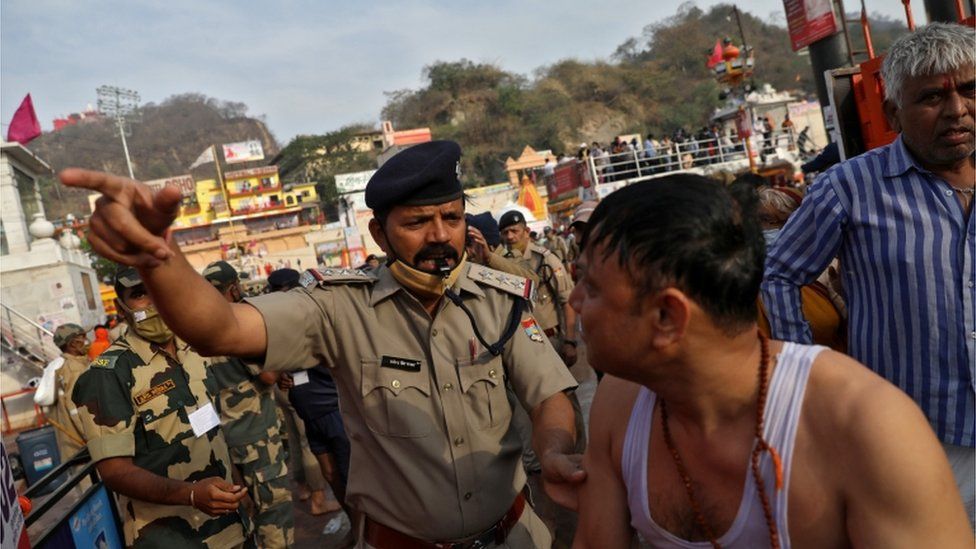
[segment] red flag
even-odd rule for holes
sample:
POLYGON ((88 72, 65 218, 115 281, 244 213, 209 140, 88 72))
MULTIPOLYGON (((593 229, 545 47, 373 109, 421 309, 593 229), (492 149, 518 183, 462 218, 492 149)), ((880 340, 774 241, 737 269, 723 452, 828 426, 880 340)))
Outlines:
POLYGON ((30 94, 27 94, 11 120, 8 130, 7 137, 7 141, 16 142, 25 145, 35 138, 41 135, 41 128, 35 112, 30 94))
POLYGON ((707 63, 707 68, 712 68, 723 60, 723 52, 720 40, 716 40, 712 55, 708 58, 707 63))

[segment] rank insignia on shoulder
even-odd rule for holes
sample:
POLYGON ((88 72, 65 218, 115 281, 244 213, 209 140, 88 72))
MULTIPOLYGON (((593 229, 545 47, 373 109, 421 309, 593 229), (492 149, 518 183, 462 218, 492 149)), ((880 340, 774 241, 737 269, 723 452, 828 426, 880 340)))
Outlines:
POLYGON ((545 340, 543 333, 536 322, 534 318, 530 317, 521 321, 521 325, 530 340, 540 343, 544 342, 545 340))
POLYGON ((531 301, 534 299, 535 287, 533 283, 530 279, 489 268, 479 264, 471 263, 468 272, 468 277, 475 282, 480 283, 531 301))
POLYGON ((324 286, 334 284, 362 282, 363 283, 373 282, 377 279, 372 275, 360 270, 343 268, 328 268, 324 269, 308 269, 301 275, 299 281, 302 286, 307 289, 317 285, 324 286))

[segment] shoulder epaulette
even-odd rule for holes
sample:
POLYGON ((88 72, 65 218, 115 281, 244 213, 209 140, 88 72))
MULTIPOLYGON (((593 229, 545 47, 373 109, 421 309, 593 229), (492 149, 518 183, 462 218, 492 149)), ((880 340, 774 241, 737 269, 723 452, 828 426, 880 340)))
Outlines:
POLYGON ((351 283, 370 283, 375 282, 376 278, 372 275, 359 269, 335 268, 327 268, 325 269, 308 269, 300 277, 299 282, 304 288, 309 289, 314 286, 324 286, 336 284, 351 283))
POLYGON ((531 279, 520 276, 496 270, 479 264, 471 263, 467 274, 468 278, 476 282, 531 301, 534 297, 535 287, 531 279))

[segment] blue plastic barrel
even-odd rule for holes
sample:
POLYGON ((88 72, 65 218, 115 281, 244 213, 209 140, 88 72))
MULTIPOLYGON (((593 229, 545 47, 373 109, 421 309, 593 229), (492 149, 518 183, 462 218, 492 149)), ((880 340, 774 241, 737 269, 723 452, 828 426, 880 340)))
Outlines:
MULTIPOLYGON (((28 486, 32 486, 61 463, 54 427, 49 425, 23 432, 16 437, 16 441, 19 451, 28 486)), ((47 494, 62 484, 67 477, 63 474, 60 478, 49 484, 37 495, 47 494)))

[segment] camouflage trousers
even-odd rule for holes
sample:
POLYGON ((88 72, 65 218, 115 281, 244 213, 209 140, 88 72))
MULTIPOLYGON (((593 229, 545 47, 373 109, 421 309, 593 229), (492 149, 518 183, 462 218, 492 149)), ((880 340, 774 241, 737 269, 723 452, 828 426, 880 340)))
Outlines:
POLYGON ((231 460, 240 471, 256 508, 253 522, 256 532, 257 546, 261 548, 276 548, 289 547, 294 544, 294 517, 292 497, 289 484, 286 457, 280 436, 274 433, 271 437, 246 445, 229 447, 231 460))

